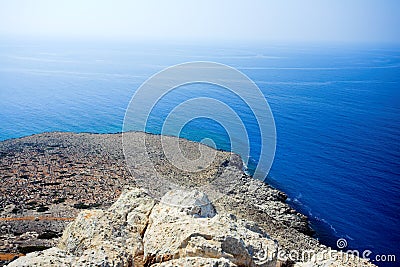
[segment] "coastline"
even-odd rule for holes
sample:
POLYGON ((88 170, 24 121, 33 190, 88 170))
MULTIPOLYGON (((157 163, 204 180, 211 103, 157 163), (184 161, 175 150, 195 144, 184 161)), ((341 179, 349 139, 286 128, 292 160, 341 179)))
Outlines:
MULTIPOLYGON (((1 229, 0 248, 1 255, 13 255, 18 256, 27 252, 48 248, 55 245, 65 227, 82 209, 109 208, 126 187, 138 186, 127 168, 122 151, 121 133, 111 134, 71 133, 53 132, 0 141, 0 175, 3 177, 1 181, 1 209, 0 216, 5 223, 1 229)), ((232 153, 218 150, 216 160, 209 169, 196 174, 181 173, 163 164, 165 159, 159 153, 159 135, 131 132, 127 134, 135 140, 147 140, 152 154, 163 172, 172 179, 184 176, 189 183, 199 184, 203 178, 222 174, 221 169, 228 171, 223 179, 240 181, 229 193, 217 199, 213 203, 217 212, 230 213, 241 219, 254 222, 266 232, 273 239, 277 241, 281 249, 287 251, 299 251, 312 250, 321 251, 327 248, 313 238, 307 217, 290 207, 286 202, 287 195, 263 182, 253 179, 243 171, 242 158, 232 153)), ((200 144, 180 138, 180 144, 191 151, 200 144)), ((136 175, 151 175, 148 170, 149 166, 142 165, 135 171, 136 175)), ((138 161, 143 160, 138 150, 138 161)), ((140 150, 139 146, 132 149, 140 150)), ((177 137, 167 137, 172 139, 177 137)))

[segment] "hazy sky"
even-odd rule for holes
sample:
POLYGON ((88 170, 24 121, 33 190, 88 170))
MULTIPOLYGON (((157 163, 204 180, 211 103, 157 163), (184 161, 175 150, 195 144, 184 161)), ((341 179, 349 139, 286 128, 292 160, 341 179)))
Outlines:
POLYGON ((190 40, 231 40, 254 41, 272 40, 283 41, 303 41, 368 42, 393 42, 400 43, 400 1, 394 0, 281 0, 271 1, 261 0, 249 1, 187 0, 139 1, 117 0, 0 0, 0 36, 36 36, 139 39, 149 38, 153 39, 190 40))

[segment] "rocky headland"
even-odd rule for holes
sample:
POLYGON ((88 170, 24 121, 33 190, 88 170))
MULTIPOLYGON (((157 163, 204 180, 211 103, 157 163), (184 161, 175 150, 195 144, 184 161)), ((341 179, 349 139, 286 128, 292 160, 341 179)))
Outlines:
MULTIPOLYGON (((196 172, 187 172, 170 166, 160 148, 160 136, 136 132, 124 134, 131 139, 135 165, 134 171, 128 169, 123 152, 121 134, 55 133, 45 133, 22 138, 2 141, 0 147, 0 263, 12 266, 374 266, 360 258, 349 258, 342 252, 333 251, 334 259, 323 252, 329 249, 314 239, 306 217, 293 209, 285 202, 286 195, 268 185, 245 175, 240 157, 229 152, 217 151, 213 162, 206 168, 196 172), (164 187, 160 199, 155 198, 137 182, 154 175, 152 168, 183 189, 164 187), (217 198, 212 198, 197 188, 210 180, 219 182, 213 185, 225 193, 217 198), (146 162, 145 156, 151 158, 151 166, 141 162, 146 162), (144 139, 146 143, 146 152, 140 144, 144 139)), ((188 156, 197 156, 200 144, 180 139, 179 144, 188 156)))

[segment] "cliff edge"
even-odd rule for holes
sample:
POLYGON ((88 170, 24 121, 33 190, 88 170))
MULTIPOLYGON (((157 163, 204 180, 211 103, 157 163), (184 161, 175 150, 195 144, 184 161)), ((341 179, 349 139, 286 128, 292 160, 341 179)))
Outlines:
MULTIPOLYGON (((138 164, 132 174, 127 169, 122 149, 121 134, 94 134, 48 133, 0 142, 0 206, 0 259, 5 263, 12 261, 8 266, 221 266, 370 266, 367 262, 358 258, 343 261, 344 253, 333 251, 335 259, 324 254, 327 248, 311 237, 307 217, 297 212, 285 203, 286 195, 264 183, 248 176, 243 171, 240 157, 229 152, 217 151, 215 159, 207 169, 192 173, 172 168, 165 163, 165 155, 160 153, 160 136, 136 132, 128 134, 132 141, 146 139, 146 152, 152 159, 152 164, 171 181, 180 182, 187 190, 168 190, 159 202, 138 186, 137 181, 142 177, 151 176, 149 166, 138 164), (225 183, 235 181, 235 185, 219 197, 210 201, 208 195, 194 189, 211 177, 218 177, 222 189, 225 183), (306 251, 312 251, 307 257, 303 256, 306 251)), ((191 156, 198 152, 199 144, 182 139, 179 145, 191 156)), ((143 148, 132 143, 131 149, 137 152, 135 161, 140 162, 144 154, 143 148)))

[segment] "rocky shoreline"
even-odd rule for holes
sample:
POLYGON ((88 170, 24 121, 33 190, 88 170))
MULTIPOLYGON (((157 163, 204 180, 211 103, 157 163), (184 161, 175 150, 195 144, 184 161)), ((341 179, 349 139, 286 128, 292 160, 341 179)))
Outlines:
MULTIPOLYGON (((65 236, 76 234, 79 230, 71 230, 72 225, 82 222, 83 218, 92 211, 98 220, 105 209, 112 218, 117 204, 112 204, 121 196, 122 192, 138 192, 138 182, 141 178, 153 175, 146 164, 138 164, 133 174, 127 168, 122 149, 122 134, 56 133, 45 133, 17 139, 0 142, 0 266, 20 257, 11 263, 18 267, 30 257, 37 258, 50 252, 36 252, 25 257, 21 257, 30 252, 44 250, 58 245, 57 249, 50 249, 54 255, 62 254, 76 264, 86 250, 81 248, 79 253, 68 248, 68 243, 65 236), (63 231, 69 223, 67 230, 63 231)), ((272 247, 272 240, 277 250, 286 252, 297 251, 300 255, 303 251, 312 250, 317 253, 328 249, 312 237, 307 218, 293 209, 285 202, 286 195, 262 182, 251 178, 243 172, 241 157, 228 152, 216 151, 216 156, 209 168, 195 173, 185 172, 169 166, 160 150, 160 136, 137 132, 127 133, 132 141, 145 139, 153 165, 170 180, 192 189, 211 177, 218 177, 222 191, 225 183, 236 182, 222 196, 211 201, 216 213, 221 215, 217 222, 206 222, 227 225, 235 225, 248 235, 258 232, 262 233, 262 239, 272 247), (250 232, 242 229, 246 225, 252 225, 250 232)), ((203 267, 215 260, 215 266, 289 266, 302 263, 290 259, 269 261, 267 265, 260 265, 244 256, 255 252, 248 250, 241 252, 242 261, 236 261, 229 257, 234 253, 225 250, 206 256, 201 253, 201 246, 196 248, 192 254, 177 252, 172 254, 162 253, 154 248, 154 253, 147 254, 151 249, 143 250, 138 244, 142 245, 152 239, 155 247, 160 240, 161 233, 156 231, 146 239, 146 234, 140 231, 136 245, 132 245, 132 251, 139 251, 125 257, 140 256, 143 266, 182 266, 179 258, 201 258, 188 260, 195 260, 196 264, 204 261, 203 267), (205 258, 214 258, 210 262, 205 258), (179 260, 175 264, 170 260, 179 260), (214 259, 223 258, 220 262, 214 259)), ((199 144, 182 139, 179 145, 191 155, 198 153, 199 144)), ((343 255, 338 252, 338 260, 332 266, 357 266, 370 264, 357 258, 344 264, 339 260, 343 255)), ((215 234, 214 245, 219 247, 230 233, 215 234)), ((142 148, 133 146, 137 163, 144 161, 142 148)), ((247 239, 238 233, 235 240, 247 244, 247 239)), ((167 208, 158 203, 159 213, 164 215, 167 208)), ((108 224, 126 225, 126 221, 108 221, 108 224)), ((152 210, 145 217, 145 226, 150 221, 152 210)), ((197 224, 191 216, 184 222, 197 224)), ((189 235, 206 230, 194 229, 189 235)), ((150 201, 151 197, 138 194, 150 201)), ((119 266, 130 266, 128 261, 119 266)), ((172 230, 176 222, 171 222, 170 226, 172 230)), ((110 258, 107 252, 102 259, 110 258)), ((133 205, 132 200, 124 205, 133 205)), ((131 223, 136 229, 140 226, 131 223)), ((155 206, 158 200, 152 200, 155 206)), ((134 266, 140 266, 136 260, 134 266)))

